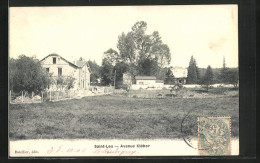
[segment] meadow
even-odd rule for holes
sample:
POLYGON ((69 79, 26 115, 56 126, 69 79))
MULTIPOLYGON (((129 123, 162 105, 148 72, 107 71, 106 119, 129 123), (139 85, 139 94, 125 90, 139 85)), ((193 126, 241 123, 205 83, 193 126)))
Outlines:
MULTIPOLYGON (((239 133, 239 100, 238 95, 229 95, 228 93, 224 95, 215 90, 210 93, 215 96, 203 96, 203 98, 198 98, 195 96, 190 96, 186 98, 176 96, 175 98, 164 96, 166 98, 141 98, 130 96, 126 94, 113 94, 109 95, 85 97, 81 99, 73 99, 64 101, 24 104, 9 104, 9 137, 11 140, 30 139, 76 139, 80 138, 95 139, 149 139, 164 138, 166 139, 181 138, 183 134, 188 134, 195 137, 197 136, 197 129, 196 125, 198 116, 231 116, 232 124, 232 137, 238 137, 239 133), (221 96, 216 95, 221 94, 221 96)), ((135 91, 128 94, 137 94, 135 91)))

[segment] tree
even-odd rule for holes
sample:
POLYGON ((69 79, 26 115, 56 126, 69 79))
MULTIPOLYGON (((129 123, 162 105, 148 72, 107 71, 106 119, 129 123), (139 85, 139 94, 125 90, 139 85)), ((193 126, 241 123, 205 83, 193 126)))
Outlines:
POLYGON ((198 82, 198 78, 199 72, 198 68, 196 64, 196 61, 193 57, 192 55, 189 63, 188 71, 187 80, 188 85, 189 84, 196 84, 198 82))
POLYGON ((143 21, 138 21, 132 26, 132 30, 126 34, 122 33, 118 38, 118 42, 117 46, 119 50, 120 57, 122 61, 132 66, 132 70, 136 65, 140 74, 152 74, 150 73, 159 67, 160 68, 167 66, 170 63, 171 59, 170 49, 169 49, 168 45, 164 44, 162 41, 158 31, 154 31, 151 35, 145 33, 147 28, 147 23, 143 21), (149 64, 144 71, 140 71, 140 69, 144 68, 144 63, 149 63, 149 64))
POLYGON ((218 80, 222 83, 227 83, 225 84, 229 83, 229 76, 228 78, 229 74, 228 76, 229 70, 230 69, 226 67, 225 58, 223 58, 223 67, 222 67, 218 76, 218 80))
POLYGON ((233 84, 234 88, 237 88, 238 86, 239 79, 238 70, 236 69, 234 70, 229 70, 227 73, 227 80, 229 81, 226 81, 230 84, 233 84))
POLYGON ((156 76, 160 68, 156 60, 154 59, 144 59, 146 60, 142 60, 138 63, 139 73, 140 75, 151 76, 156 76))
POLYGON ((117 63, 121 61, 121 59, 117 51, 111 48, 109 49, 105 52, 104 51, 103 60, 107 60, 105 61, 112 65, 115 66, 116 64, 117 63))
POLYGON ((198 67, 197 64, 196 60, 194 58, 194 63, 196 71, 197 78, 197 82, 195 83, 199 83, 200 79, 200 72, 198 67))
POLYGON ((123 84, 123 74, 127 72, 128 70, 128 64, 127 64, 123 62, 120 62, 116 64, 114 68, 114 72, 113 70, 114 73, 116 70, 115 84, 116 88, 122 88, 123 84))
POLYGON ((47 88, 50 84, 51 82, 51 78, 49 74, 42 68, 40 62, 39 62, 35 60, 31 57, 26 57, 25 55, 21 55, 16 59, 10 59, 9 65, 10 75, 9 74, 10 87, 14 92, 26 91, 29 93, 34 92, 38 93, 43 90, 47 88))
POLYGON ((135 51, 135 46, 134 39, 132 35, 132 33, 126 33, 128 34, 122 33, 118 38, 118 42, 117 47, 119 50, 121 59, 125 62, 131 64, 136 64, 137 59, 137 55, 135 51))
POLYGON ((90 78, 90 82, 93 83, 98 83, 98 79, 102 78, 101 77, 101 76, 100 72, 101 68, 95 61, 90 61, 89 59, 88 64, 90 67, 91 71, 90 78))
POLYGON ((101 76, 101 81, 102 85, 112 85, 113 83, 114 76, 112 75, 114 75, 113 72, 114 74, 113 69, 113 65, 105 59, 103 59, 101 68, 100 72, 101 76))
POLYGON ((174 77, 173 73, 170 68, 169 68, 166 73, 166 77, 164 83, 167 84, 174 84, 174 77))
POLYGON ((201 81, 201 85, 205 85, 206 87, 207 92, 209 88, 209 86, 213 84, 213 76, 214 78, 212 70, 210 66, 211 65, 209 65, 206 70, 206 72, 202 80, 201 81))

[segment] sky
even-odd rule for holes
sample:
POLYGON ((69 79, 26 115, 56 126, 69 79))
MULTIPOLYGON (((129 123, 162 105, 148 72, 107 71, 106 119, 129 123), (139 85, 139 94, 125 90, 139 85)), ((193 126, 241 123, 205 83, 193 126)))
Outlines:
POLYGON ((225 57, 226 67, 238 67, 238 10, 237 5, 168 5, 166 6, 104 6, 100 7, 96 6, 82 7, 11 7, 9 10, 9 57, 16 58, 22 54, 29 56, 36 56, 39 60, 52 53, 58 54, 69 60, 81 57, 87 60, 94 60, 101 65, 103 53, 110 48, 117 50, 117 41, 120 34, 129 32, 134 24, 138 21, 144 21, 148 24, 146 33, 150 34, 154 31, 158 31, 161 37, 163 42, 169 46, 172 60, 169 66, 188 67, 189 61, 192 55, 196 59, 198 67, 205 68, 209 65, 214 68, 222 67, 223 63, 223 57, 225 57))

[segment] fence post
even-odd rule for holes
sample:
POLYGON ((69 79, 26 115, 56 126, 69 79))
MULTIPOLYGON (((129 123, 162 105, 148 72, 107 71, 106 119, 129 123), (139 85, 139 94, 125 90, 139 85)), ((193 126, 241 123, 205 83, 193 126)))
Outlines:
POLYGON ((58 102, 59 91, 58 94, 56 97, 56 98, 58 102))
POLYGON ((43 92, 41 92, 42 96, 42 103, 43 101, 43 92))
POLYGON ((51 100, 51 89, 50 91, 50 102, 51 100))

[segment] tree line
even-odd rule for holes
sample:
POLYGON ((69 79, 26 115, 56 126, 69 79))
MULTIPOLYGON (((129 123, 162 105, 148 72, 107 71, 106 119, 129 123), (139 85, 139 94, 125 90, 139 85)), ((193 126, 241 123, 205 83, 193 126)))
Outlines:
MULTIPOLYGON (((171 54, 168 45, 163 43, 158 31, 154 31, 151 35, 146 33, 147 23, 143 21, 138 21, 132 26, 131 31, 127 33, 123 33, 118 36, 117 50, 111 48, 104 52, 101 66, 97 65, 95 62, 89 61, 89 64, 94 74, 91 74, 91 82, 97 82, 97 79, 101 79, 101 85, 114 85, 118 88, 122 87, 123 74, 127 72, 132 76, 132 80, 137 75, 151 76, 155 76, 159 80, 164 80, 164 84, 175 84, 174 76, 171 70, 171 67, 167 67, 171 60, 171 54)), ((216 69, 212 69, 209 65, 206 70, 198 67, 196 60, 192 55, 189 63, 187 79, 187 84, 204 84, 208 85, 218 83, 233 84, 236 88, 238 84, 238 70, 225 67, 224 65, 220 70, 216 69)), ((135 83, 134 79, 132 82, 135 83)))
MULTIPOLYGON (((102 58, 102 65, 100 66, 94 61, 87 61, 92 71, 90 78, 91 85, 96 85, 100 83, 102 85, 115 85, 116 88, 120 88, 124 87, 123 82, 123 74, 128 72, 131 76, 133 84, 134 83, 135 76, 139 75, 148 76, 155 76, 159 80, 164 80, 164 84, 175 84, 174 76, 171 71, 171 67, 168 67, 171 61, 171 53, 167 44, 163 43, 158 31, 155 31, 150 34, 146 33, 147 27, 147 23, 143 21, 137 21, 132 27, 130 32, 122 33, 118 36, 117 46, 117 50, 111 48, 105 51, 102 58)), ((67 90, 73 88, 74 78, 59 78, 54 81, 50 74, 45 71, 41 66, 39 61, 32 57, 26 57, 25 55, 21 55, 16 59, 10 59, 9 66, 9 82, 10 90, 18 91, 39 92, 47 88, 51 84, 56 84, 58 88, 63 89, 64 86, 67 90)), ((223 67, 218 71, 213 72, 212 68, 209 65, 206 70, 198 67, 196 59, 192 56, 189 62, 187 81, 187 84, 193 84, 210 85, 214 83, 226 83, 233 84, 236 88, 238 85, 238 70, 226 67, 225 60, 223 64, 223 67)))

